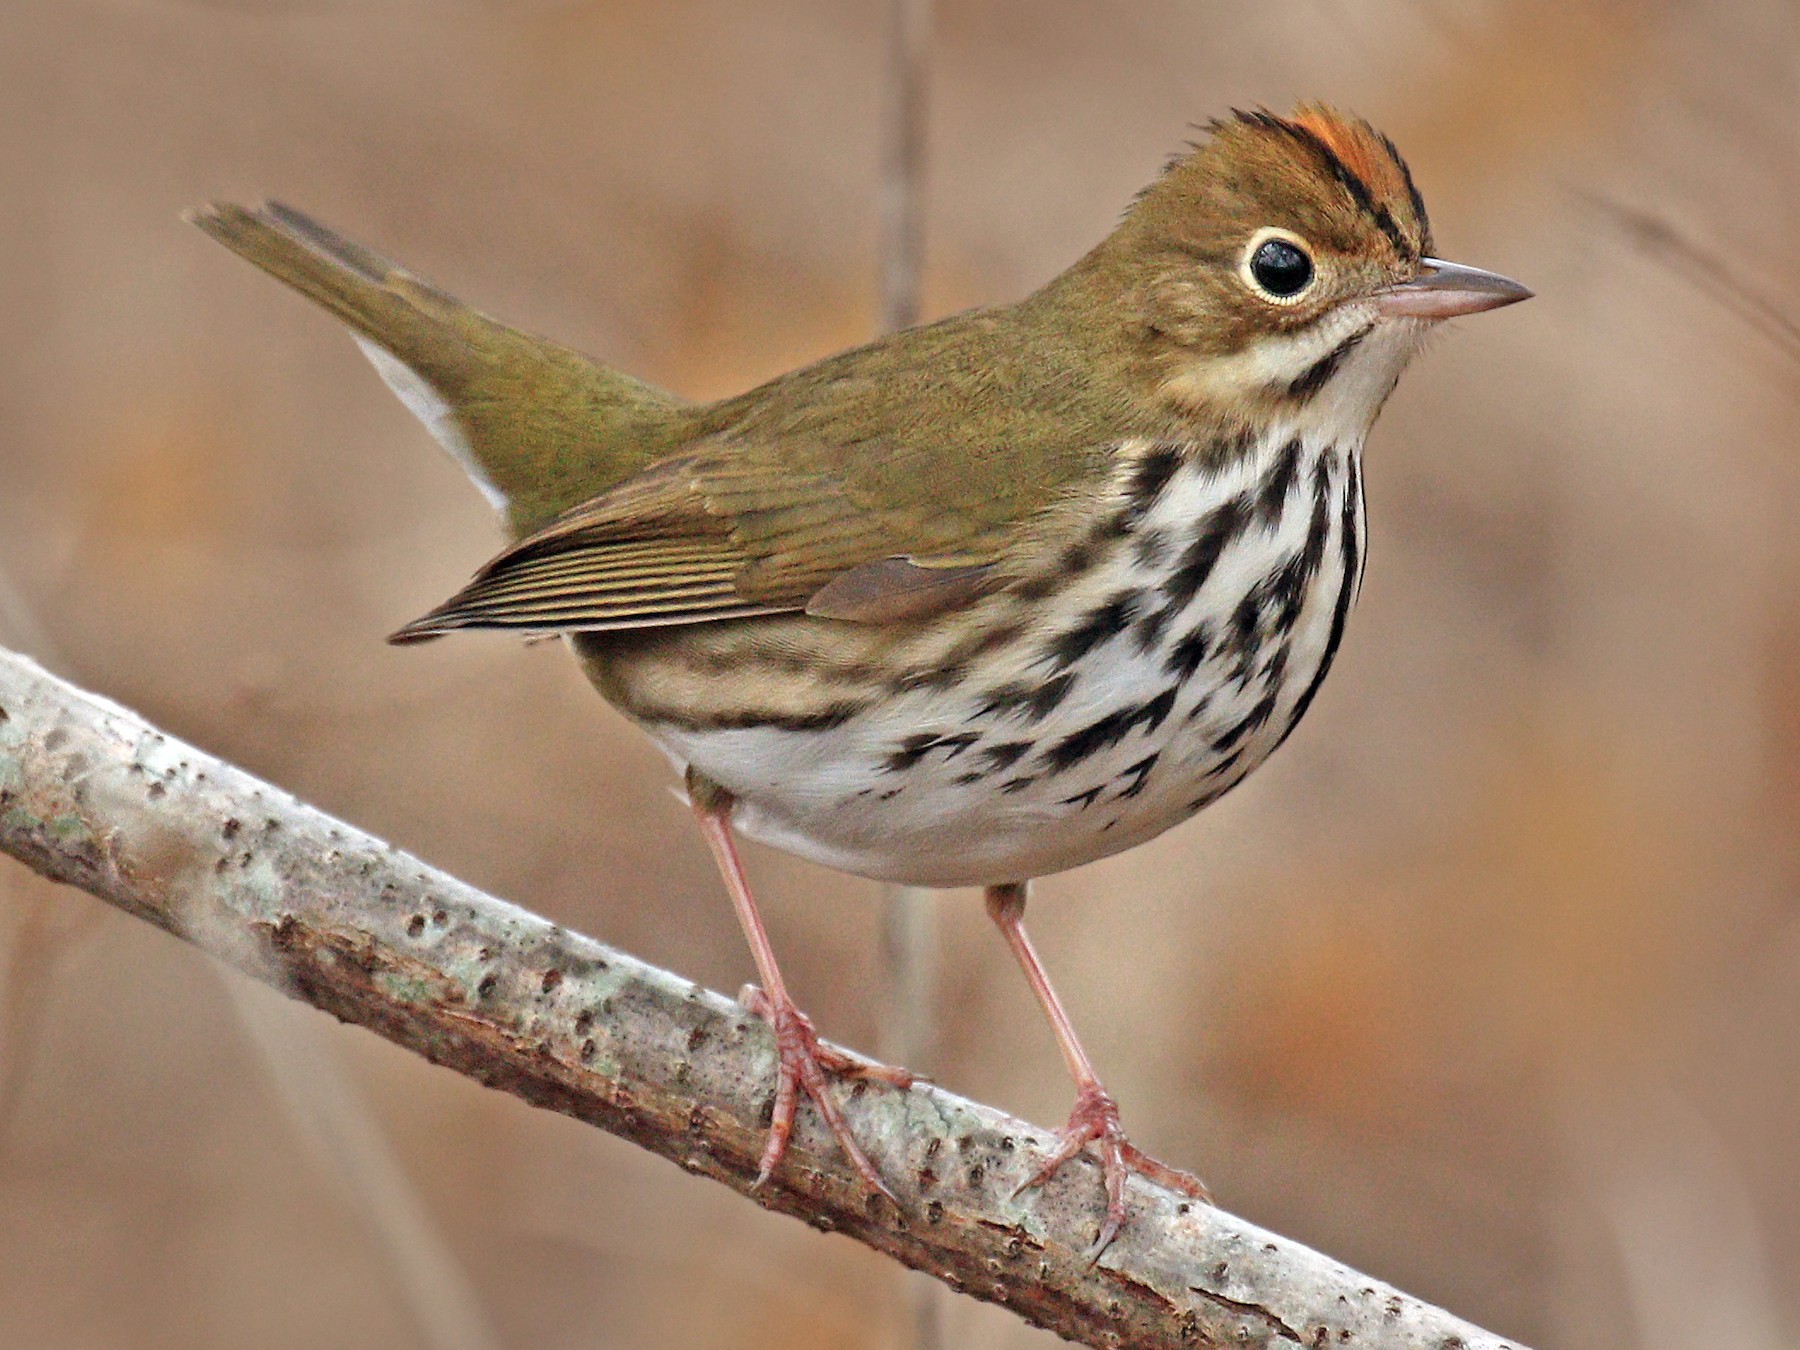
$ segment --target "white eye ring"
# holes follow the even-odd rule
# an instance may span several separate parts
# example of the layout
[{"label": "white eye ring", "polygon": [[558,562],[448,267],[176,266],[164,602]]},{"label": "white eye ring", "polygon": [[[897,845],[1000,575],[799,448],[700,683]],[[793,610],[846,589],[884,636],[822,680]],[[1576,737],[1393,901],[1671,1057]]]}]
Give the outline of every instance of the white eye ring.
[{"label": "white eye ring", "polygon": [[[1318,270],[1309,247],[1303,239],[1289,231],[1274,227],[1266,227],[1253,234],[1241,258],[1239,270],[1244,283],[1260,298],[1269,303],[1287,305],[1299,302],[1312,290],[1318,279]],[[1288,284],[1292,289],[1282,290]]]}]

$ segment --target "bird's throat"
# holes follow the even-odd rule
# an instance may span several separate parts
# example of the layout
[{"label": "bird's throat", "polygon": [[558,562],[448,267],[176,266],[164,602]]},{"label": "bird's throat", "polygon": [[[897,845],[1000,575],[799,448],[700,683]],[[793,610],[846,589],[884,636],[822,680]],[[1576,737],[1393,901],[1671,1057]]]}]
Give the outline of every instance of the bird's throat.
[{"label": "bird's throat", "polygon": [[1407,320],[1381,319],[1367,306],[1345,306],[1317,323],[1295,332],[1261,336],[1234,353],[1200,354],[1177,350],[1166,356],[1159,394],[1189,417],[1255,425],[1281,423],[1322,440],[1361,443],[1406,366],[1419,349],[1426,325]]}]

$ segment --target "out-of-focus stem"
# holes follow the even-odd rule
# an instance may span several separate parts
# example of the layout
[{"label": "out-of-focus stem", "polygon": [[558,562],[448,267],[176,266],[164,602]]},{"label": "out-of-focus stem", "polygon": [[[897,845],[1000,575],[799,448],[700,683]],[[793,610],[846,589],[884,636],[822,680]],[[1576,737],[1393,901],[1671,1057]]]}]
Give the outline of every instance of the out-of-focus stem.
[{"label": "out-of-focus stem", "polygon": [[[923,189],[927,94],[931,48],[932,0],[890,0],[884,91],[881,204],[882,329],[890,332],[917,323],[923,251]],[[880,1055],[887,1060],[929,1073],[934,1027],[936,932],[929,890],[895,885],[885,888],[883,929],[888,998]],[[908,1290],[911,1324],[911,1350],[942,1350],[942,1289],[936,1283],[910,1276]]]}]

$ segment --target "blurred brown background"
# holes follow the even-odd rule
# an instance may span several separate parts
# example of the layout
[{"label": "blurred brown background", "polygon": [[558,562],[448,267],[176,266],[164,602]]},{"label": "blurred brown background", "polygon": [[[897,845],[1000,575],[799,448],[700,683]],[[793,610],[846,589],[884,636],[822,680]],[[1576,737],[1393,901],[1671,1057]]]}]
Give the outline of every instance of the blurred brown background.
[{"label": "blurred brown background", "polygon": [[[1733,307],[1724,281],[1685,276],[1583,192],[1651,210],[1758,296],[1800,310],[1800,12],[1790,2],[941,0],[933,66],[926,313],[1020,295],[1093,243],[1196,122],[1234,105],[1324,96],[1366,113],[1408,152],[1448,256],[1521,276],[1541,298],[1449,333],[1403,382],[1370,446],[1372,564],[1343,655],[1301,734],[1239,793],[1155,845],[1042,885],[1036,936],[1140,1143],[1207,1176],[1225,1205],[1536,1347],[1779,1347],[1800,1315],[1800,622],[1796,354]],[[593,697],[559,649],[480,637],[396,651],[381,636],[447,594],[499,541],[486,508],[333,324],[176,220],[208,197],[286,197],[488,309],[692,396],[723,394],[867,336],[874,325],[882,3],[515,0],[7,0],[0,22],[0,640],[474,882],[712,985],[734,990],[750,965],[697,833],[669,796],[662,758]],[[905,1346],[902,1274],[847,1242],[772,1216],[594,1131],[523,1106],[238,982],[177,942],[8,863],[0,867],[0,1343],[10,1346]],[[932,1071],[948,1086],[1055,1124],[1070,1095],[1050,1037],[971,895],[941,900],[945,1021]],[[876,1043],[878,888],[759,851],[751,861],[791,983],[830,1036]],[[1045,1346],[1006,1313],[945,1297],[951,1346]]]}]

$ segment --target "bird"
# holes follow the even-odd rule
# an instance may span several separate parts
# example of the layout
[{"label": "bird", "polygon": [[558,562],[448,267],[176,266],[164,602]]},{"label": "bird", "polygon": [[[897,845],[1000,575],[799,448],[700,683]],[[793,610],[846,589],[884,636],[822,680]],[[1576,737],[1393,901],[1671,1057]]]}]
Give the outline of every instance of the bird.
[{"label": "bird", "polygon": [[1049,1021],[1077,1091],[1070,1117],[1019,1189],[1042,1183],[1091,1145],[1101,1165],[1105,1204],[1096,1253],[1121,1229],[1131,1173],[1203,1198],[1203,1184],[1133,1145],[1023,925],[1030,882],[1142,844],[1218,801],[1286,740],[1311,705],[1339,649],[1367,559],[1361,448],[1385,399],[1437,323],[1528,299],[1520,282],[1437,257],[1423,198],[1393,141],[1354,115],[1311,101],[1282,116],[1260,107],[1216,118],[1134,198],[1109,236],[1031,295],[887,335],[715,402],[691,402],[485,315],[289,206],[216,204],[188,213],[194,225],[344,322],[384,380],[497,507],[510,542],[448,600],[390,637],[407,644],[470,628],[564,637],[595,689],[671,757],[749,944],[760,981],[741,996],[770,1025],[779,1054],[759,1185],[781,1166],[801,1100],[810,1101],[864,1183],[900,1203],[849,1128],[832,1090],[845,1075],[910,1087],[912,1074],[824,1044],[784,982],[736,845],[739,834],[856,876],[928,887],[975,887]]}]

